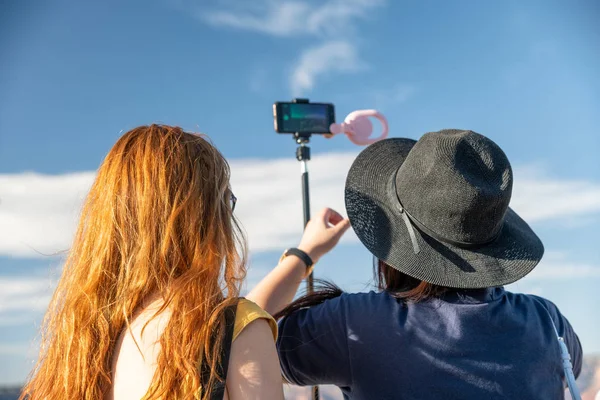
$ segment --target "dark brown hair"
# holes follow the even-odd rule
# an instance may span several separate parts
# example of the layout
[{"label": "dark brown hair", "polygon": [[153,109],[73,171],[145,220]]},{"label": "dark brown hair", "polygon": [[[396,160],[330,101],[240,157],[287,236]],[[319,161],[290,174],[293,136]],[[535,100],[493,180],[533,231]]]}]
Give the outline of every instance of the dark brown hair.
[{"label": "dark brown hair", "polygon": [[376,275],[376,285],[379,290],[388,292],[394,297],[411,303],[415,303],[423,301],[433,297],[439,297],[450,289],[414,278],[397,270],[380,260],[376,260],[374,275]]},{"label": "dark brown hair", "polygon": [[[381,291],[385,291],[394,297],[406,303],[415,303],[427,300],[427,299],[440,296],[451,289],[426,282],[409,276],[390,266],[381,260],[375,258],[374,267],[374,274],[375,286]],[[289,315],[298,310],[320,304],[327,300],[340,296],[343,292],[339,287],[330,282],[317,280],[317,288],[313,293],[304,295],[296,300],[279,312],[273,316],[277,319]]]}]

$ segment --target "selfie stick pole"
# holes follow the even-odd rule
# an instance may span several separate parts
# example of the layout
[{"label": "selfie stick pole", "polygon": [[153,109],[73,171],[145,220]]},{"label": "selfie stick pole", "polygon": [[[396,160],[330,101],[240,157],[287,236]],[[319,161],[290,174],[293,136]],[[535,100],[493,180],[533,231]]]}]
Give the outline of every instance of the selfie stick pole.
[{"label": "selfie stick pole", "polygon": [[[298,133],[298,132],[293,135],[298,146],[296,150],[296,159],[301,162],[301,175],[302,189],[304,226],[305,228],[310,219],[310,208],[309,185],[309,178],[307,162],[310,160],[310,148],[308,145],[311,134],[309,133]],[[313,272],[306,278],[307,292],[309,294],[313,293],[314,287]],[[319,390],[318,386],[312,386],[312,396],[313,400],[319,400]],[[309,103],[308,99],[294,99],[293,103]]]},{"label": "selfie stick pole", "polygon": [[[295,142],[299,145],[296,150],[296,159],[301,162],[301,181],[303,204],[303,226],[305,228],[310,219],[310,207],[309,184],[309,178],[307,162],[310,160],[310,148],[308,145],[311,134],[303,133],[294,133]],[[307,278],[307,291],[309,295],[313,290],[313,274],[311,273]],[[302,99],[294,99],[294,102],[304,102],[308,103],[308,100]]]},{"label": "selfie stick pole", "polygon": [[[296,159],[301,162],[301,181],[302,187],[303,209],[303,226],[305,228],[310,219],[310,208],[309,185],[309,177],[307,163],[310,159],[310,149],[308,146],[309,138],[295,133],[296,141],[299,145],[296,150]],[[312,293],[314,287],[313,280],[313,274],[311,273],[307,278],[307,293]]]}]

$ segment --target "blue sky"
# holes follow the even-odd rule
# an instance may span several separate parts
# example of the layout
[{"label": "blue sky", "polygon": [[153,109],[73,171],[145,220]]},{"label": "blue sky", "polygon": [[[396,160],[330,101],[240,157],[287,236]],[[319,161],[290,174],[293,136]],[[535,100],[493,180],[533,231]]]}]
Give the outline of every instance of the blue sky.
[{"label": "blue sky", "polygon": [[[600,3],[593,0],[467,2],[370,0],[326,1],[159,0],[141,2],[7,1],[0,3],[0,280],[0,384],[23,381],[34,355],[32,343],[44,308],[60,268],[60,259],[41,255],[67,248],[78,206],[101,160],[122,132],[140,124],[161,122],[207,133],[232,164],[239,216],[248,231],[252,256],[249,274],[250,286],[275,263],[284,247],[296,244],[301,228],[299,173],[292,138],[273,133],[271,103],[297,96],[335,103],[339,122],[352,110],[377,107],[389,119],[391,136],[419,138],[423,133],[444,128],[471,129],[490,137],[505,150],[515,169],[515,209],[529,221],[546,245],[546,257],[534,273],[510,289],[540,294],[556,302],[577,329],[587,353],[600,353],[600,298],[597,289],[600,283],[599,219],[600,213],[600,52]],[[312,141],[311,177],[313,208],[328,205],[343,210],[343,182],[349,164],[360,149],[340,136],[328,141],[315,136]],[[350,290],[366,290],[371,271],[371,258],[351,233],[335,252],[323,259],[316,276],[330,278]]]}]

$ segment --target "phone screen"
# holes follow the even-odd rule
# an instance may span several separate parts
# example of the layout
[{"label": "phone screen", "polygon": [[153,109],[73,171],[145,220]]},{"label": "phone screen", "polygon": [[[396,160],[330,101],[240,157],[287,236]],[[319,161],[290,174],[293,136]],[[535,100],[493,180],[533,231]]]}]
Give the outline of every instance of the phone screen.
[{"label": "phone screen", "polygon": [[275,113],[275,127],[277,132],[284,133],[329,133],[331,124],[335,122],[334,111],[333,104],[325,103],[281,103],[275,103],[274,109]]}]

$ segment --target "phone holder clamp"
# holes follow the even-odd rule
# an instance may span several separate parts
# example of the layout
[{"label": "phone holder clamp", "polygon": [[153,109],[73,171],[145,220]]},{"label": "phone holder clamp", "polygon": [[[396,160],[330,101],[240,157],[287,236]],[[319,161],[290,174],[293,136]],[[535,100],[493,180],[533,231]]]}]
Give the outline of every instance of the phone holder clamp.
[{"label": "phone holder clamp", "polygon": [[308,143],[308,139],[306,139],[306,142],[299,142],[299,145],[296,150],[296,157],[298,161],[306,161],[310,160],[310,154],[311,156],[310,149],[311,148],[306,145]]}]

